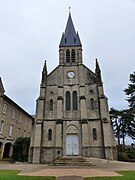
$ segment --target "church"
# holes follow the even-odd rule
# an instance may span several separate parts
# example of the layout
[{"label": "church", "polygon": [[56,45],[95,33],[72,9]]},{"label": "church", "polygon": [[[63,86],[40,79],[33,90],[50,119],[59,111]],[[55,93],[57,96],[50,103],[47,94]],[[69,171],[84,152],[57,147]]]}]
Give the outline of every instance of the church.
[{"label": "church", "polygon": [[83,64],[82,47],[81,41],[79,35],[76,31],[72,19],[70,12],[66,26],[65,31],[62,35],[59,47],[59,64],[52,72],[48,74],[46,61],[42,72],[42,77],[40,87],[40,94],[37,100],[36,109],[36,117],[35,122],[32,127],[30,148],[29,153],[29,163],[50,163],[59,158],[64,157],[78,157],[92,157],[112,160],[117,158],[117,153],[115,141],[112,127],[109,114],[107,98],[104,93],[104,91],[100,68],[97,58],[95,62],[95,72],[93,72]]}]

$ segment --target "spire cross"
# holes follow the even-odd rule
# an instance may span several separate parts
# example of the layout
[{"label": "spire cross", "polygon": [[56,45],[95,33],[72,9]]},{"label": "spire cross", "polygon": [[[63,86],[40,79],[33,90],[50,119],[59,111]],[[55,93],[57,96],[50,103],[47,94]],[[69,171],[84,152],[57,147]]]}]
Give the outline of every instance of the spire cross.
[{"label": "spire cross", "polygon": [[69,13],[71,13],[71,7],[69,5]]}]

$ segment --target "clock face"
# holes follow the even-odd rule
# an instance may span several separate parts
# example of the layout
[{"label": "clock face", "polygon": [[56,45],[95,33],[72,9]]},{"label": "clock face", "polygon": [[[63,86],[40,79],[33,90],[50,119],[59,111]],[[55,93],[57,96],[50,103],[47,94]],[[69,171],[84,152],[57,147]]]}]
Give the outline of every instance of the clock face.
[{"label": "clock face", "polygon": [[69,78],[73,78],[75,75],[75,73],[71,71],[69,72],[67,73],[69,74],[67,74]]}]

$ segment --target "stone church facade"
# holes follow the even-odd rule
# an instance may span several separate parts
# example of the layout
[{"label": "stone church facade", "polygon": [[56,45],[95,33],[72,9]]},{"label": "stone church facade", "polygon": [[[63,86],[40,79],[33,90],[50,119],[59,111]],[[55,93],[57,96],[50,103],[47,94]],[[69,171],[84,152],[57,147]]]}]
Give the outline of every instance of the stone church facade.
[{"label": "stone church facade", "polygon": [[104,93],[100,67],[96,59],[96,65],[95,72],[93,72],[83,64],[82,49],[82,45],[78,33],[76,33],[70,13],[69,15],[65,31],[62,36],[59,47],[59,64],[49,75],[47,72],[47,66],[45,61],[42,73],[42,78],[40,88],[40,94],[37,100],[36,113],[36,120],[34,126],[33,126],[31,142],[29,154],[29,162],[34,163],[49,163],[60,157],[67,156],[73,156],[92,157],[108,159],[116,159],[116,147],[111,123],[109,115],[107,99]]}]

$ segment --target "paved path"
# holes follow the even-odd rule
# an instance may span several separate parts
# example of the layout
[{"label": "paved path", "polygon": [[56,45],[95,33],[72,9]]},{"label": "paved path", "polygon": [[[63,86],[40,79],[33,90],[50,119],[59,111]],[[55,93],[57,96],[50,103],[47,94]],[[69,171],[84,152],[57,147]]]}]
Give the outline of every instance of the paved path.
[{"label": "paved path", "polygon": [[20,173],[20,175],[35,176],[53,176],[57,177],[62,176],[69,177],[67,176],[72,176],[76,177],[74,176],[86,177],[103,176],[119,176],[119,174],[115,172],[106,170],[99,169],[95,169],[91,168],[93,169],[86,168],[88,169],[83,168],[85,169],[76,168],[64,169],[66,168],[62,169],[63,168],[59,169],[55,169],[49,168],[50,169],[45,169],[39,170],[35,172],[25,173]]},{"label": "paved path", "polygon": [[79,176],[66,176],[68,177],[63,176],[61,177],[57,177],[56,180],[83,180],[83,178]]},{"label": "paved path", "polygon": [[0,161],[0,169],[8,169],[19,170],[21,171],[20,175],[37,176],[56,176],[57,178],[57,180],[69,180],[69,176],[70,178],[70,180],[82,180],[82,177],[86,177],[103,176],[119,176],[119,174],[113,171],[124,170],[135,170],[135,163],[128,163],[115,161],[97,160],[97,162],[96,166],[92,167],[54,167],[48,166],[44,164],[31,164],[17,163],[13,164]]}]

